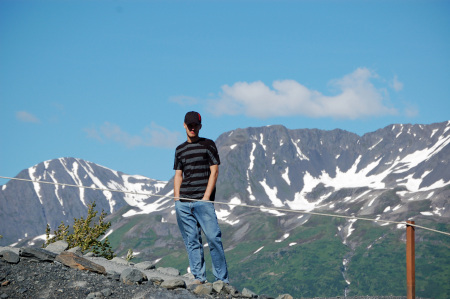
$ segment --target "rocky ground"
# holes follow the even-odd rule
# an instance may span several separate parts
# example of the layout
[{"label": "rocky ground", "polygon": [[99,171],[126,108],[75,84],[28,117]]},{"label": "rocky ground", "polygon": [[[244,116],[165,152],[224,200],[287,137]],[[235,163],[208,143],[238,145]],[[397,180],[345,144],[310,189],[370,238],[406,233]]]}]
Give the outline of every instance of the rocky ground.
[{"label": "rocky ground", "polygon": [[[240,292],[233,287],[222,282],[208,283],[201,285],[192,284],[194,278],[188,275],[180,276],[178,270],[171,268],[159,268],[143,263],[135,265],[122,259],[108,260],[103,258],[84,256],[65,251],[57,253],[42,249],[32,248],[0,248],[0,299],[13,298],[118,298],[124,299],[129,298],[163,298],[187,299],[200,298],[215,298],[219,299],[232,298],[271,298],[263,295],[259,296],[249,290],[245,289]],[[289,295],[280,295],[278,299],[288,299],[293,297]]]},{"label": "rocky ground", "polygon": [[[179,299],[210,298],[210,299],[253,298],[267,299],[273,297],[258,295],[247,289],[240,292],[233,287],[219,282],[200,285],[192,285],[193,278],[189,276],[180,276],[176,269],[168,268],[156,268],[152,265],[144,263],[135,265],[122,259],[118,259],[111,261],[97,257],[80,256],[75,254],[60,250],[56,253],[41,249],[24,249],[0,247],[0,299],[13,298],[79,298],[83,299],[98,298],[108,298],[133,299],[137,298],[160,299],[170,298]],[[402,299],[407,297],[346,297],[350,299],[365,298],[363,299]],[[276,299],[292,299],[293,297],[288,294],[277,296]]]}]

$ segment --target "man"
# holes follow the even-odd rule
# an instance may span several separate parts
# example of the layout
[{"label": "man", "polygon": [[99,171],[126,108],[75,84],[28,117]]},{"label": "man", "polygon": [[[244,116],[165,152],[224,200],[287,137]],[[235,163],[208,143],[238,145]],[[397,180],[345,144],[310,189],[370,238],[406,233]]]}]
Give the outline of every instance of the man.
[{"label": "man", "polygon": [[[218,176],[218,168],[220,161],[215,143],[211,140],[199,137],[199,132],[202,127],[200,114],[192,111],[185,114],[184,125],[188,139],[176,148],[174,166],[175,173],[174,182],[174,192],[177,221],[187,250],[191,272],[195,278],[194,284],[203,284],[206,280],[206,275],[201,230],[203,230],[209,245],[212,262],[212,270],[216,280],[220,280],[229,284],[227,265],[221,239],[221,231],[219,227],[213,203],[216,191],[215,187]],[[195,199],[201,201],[193,201],[188,199]]]}]

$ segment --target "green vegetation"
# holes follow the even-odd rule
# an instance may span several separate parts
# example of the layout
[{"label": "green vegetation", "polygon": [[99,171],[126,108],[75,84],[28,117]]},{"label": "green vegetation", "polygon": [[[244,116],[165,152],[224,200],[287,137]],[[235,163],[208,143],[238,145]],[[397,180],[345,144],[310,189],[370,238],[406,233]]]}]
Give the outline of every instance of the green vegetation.
[{"label": "green vegetation", "polygon": [[50,227],[47,223],[46,234],[46,242],[42,245],[45,247],[59,240],[64,240],[69,244],[69,248],[80,247],[83,252],[90,251],[111,260],[115,256],[111,248],[111,247],[107,237],[104,241],[100,241],[97,239],[106,233],[107,229],[111,226],[110,222],[105,223],[104,221],[106,214],[103,210],[98,219],[98,223],[91,227],[91,223],[97,215],[97,211],[94,210],[96,204],[94,202],[88,205],[88,214],[85,220],[82,216],[80,219],[74,218],[73,233],[69,234],[69,225],[66,226],[62,221],[57,230],[53,232],[54,236],[50,238]]},{"label": "green vegetation", "polygon": [[[343,297],[346,289],[348,296],[406,296],[406,264],[405,229],[398,229],[396,225],[381,226],[371,221],[357,221],[351,226],[354,230],[343,245],[338,228],[348,224],[348,220],[315,216],[306,216],[309,220],[300,227],[297,222],[307,219],[297,220],[298,215],[279,217],[256,213],[250,213],[244,208],[236,207],[234,211],[246,220],[244,225],[232,225],[221,224],[224,245],[230,274],[231,284],[240,290],[248,288],[257,293],[272,296],[288,292],[295,297]],[[120,221],[124,221],[123,225],[109,236],[116,249],[121,251],[124,256],[128,247],[140,252],[136,260],[158,261],[158,267],[175,267],[184,275],[189,264],[187,254],[175,223],[163,222],[159,215],[137,215]],[[450,298],[450,287],[447,282],[450,275],[450,238],[436,233],[416,229],[416,295],[425,298]],[[421,218],[416,221],[422,225],[444,231],[450,231],[450,224],[438,224]],[[214,281],[209,249],[205,246],[205,256],[208,281]],[[343,264],[344,257],[350,260],[345,271]],[[387,192],[385,196],[391,197],[395,204],[396,198]],[[420,201],[419,204],[422,208],[427,203]],[[352,283],[347,284],[346,279]]]},{"label": "green vegetation", "polygon": [[136,257],[133,255],[133,251],[132,249],[128,249],[128,250],[127,254],[126,259],[128,262],[132,260],[132,259]]}]

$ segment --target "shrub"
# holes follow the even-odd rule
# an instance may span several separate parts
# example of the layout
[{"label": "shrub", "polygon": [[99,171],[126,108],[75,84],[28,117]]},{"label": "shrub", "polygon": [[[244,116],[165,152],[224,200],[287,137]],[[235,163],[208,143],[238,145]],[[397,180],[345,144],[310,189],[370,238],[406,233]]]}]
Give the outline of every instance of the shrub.
[{"label": "shrub", "polygon": [[66,226],[63,221],[58,227],[58,230],[54,231],[54,236],[50,238],[50,227],[47,223],[46,234],[46,241],[43,246],[44,247],[59,240],[64,240],[68,243],[69,248],[80,247],[83,252],[90,251],[111,260],[115,256],[112,250],[107,237],[106,237],[104,241],[99,241],[98,238],[103,235],[111,225],[110,221],[106,223],[103,221],[107,214],[103,210],[98,219],[98,223],[91,227],[92,220],[97,216],[97,211],[93,210],[96,206],[95,201],[88,205],[88,214],[86,220],[82,217],[78,219],[74,217],[73,233],[69,234],[69,225]]}]

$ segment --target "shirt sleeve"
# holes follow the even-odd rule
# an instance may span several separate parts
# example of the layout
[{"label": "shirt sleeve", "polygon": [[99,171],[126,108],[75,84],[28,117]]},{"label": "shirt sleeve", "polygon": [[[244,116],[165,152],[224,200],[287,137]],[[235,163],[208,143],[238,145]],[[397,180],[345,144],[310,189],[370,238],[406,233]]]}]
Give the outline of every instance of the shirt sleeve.
[{"label": "shirt sleeve", "polygon": [[180,160],[179,158],[178,160],[177,152],[175,152],[174,163],[173,169],[176,170],[183,170],[183,166]]},{"label": "shirt sleeve", "polygon": [[209,164],[210,166],[215,165],[220,165],[220,158],[215,144],[212,140],[211,143],[208,147],[208,156]]}]

